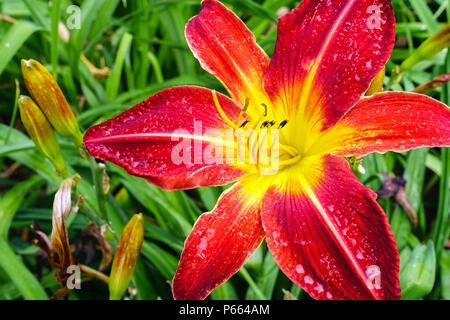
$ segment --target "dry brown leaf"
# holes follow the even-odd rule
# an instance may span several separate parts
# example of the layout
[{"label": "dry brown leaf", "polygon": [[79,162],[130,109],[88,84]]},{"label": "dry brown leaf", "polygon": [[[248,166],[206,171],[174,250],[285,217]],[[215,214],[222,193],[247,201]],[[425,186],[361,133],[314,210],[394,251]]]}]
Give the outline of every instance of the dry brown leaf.
[{"label": "dry brown leaf", "polygon": [[394,178],[388,171],[383,173],[384,181],[381,188],[377,192],[378,197],[382,199],[386,199],[394,197],[397,203],[401,205],[408,215],[412,225],[414,231],[417,227],[418,221],[417,215],[415,211],[412,207],[407,197],[406,193],[405,186],[407,182],[403,177],[398,176]]}]

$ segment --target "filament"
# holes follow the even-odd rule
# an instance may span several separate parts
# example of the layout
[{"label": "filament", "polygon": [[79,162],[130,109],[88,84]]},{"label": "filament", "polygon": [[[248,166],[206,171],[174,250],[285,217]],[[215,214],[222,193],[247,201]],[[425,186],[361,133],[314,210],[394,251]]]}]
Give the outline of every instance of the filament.
[{"label": "filament", "polygon": [[247,110],[249,106],[250,101],[248,97],[245,99],[245,103],[243,108],[238,116],[237,121],[236,119],[235,123],[239,123],[241,118],[243,115]]},{"label": "filament", "polygon": [[[248,139],[248,147],[249,155],[248,160],[253,159],[258,169],[259,169],[260,165],[259,161],[260,141],[261,140],[258,136],[261,131],[265,131],[265,135],[261,142],[267,144],[269,139],[268,154],[271,155],[273,147],[274,149],[272,138],[270,131],[272,126],[276,123],[273,121],[267,121],[263,123],[266,123],[263,130],[260,127],[262,120],[268,116],[268,108],[266,104],[260,104],[264,108],[264,112],[254,123],[252,127],[252,131],[247,139]],[[247,120],[239,126],[238,124],[249,106],[249,98],[246,98],[245,103],[235,122],[231,121],[222,108],[218,99],[216,91],[212,89],[212,95],[215,107],[222,118],[229,126],[235,130],[244,128],[246,124],[251,122]],[[303,157],[295,147],[279,143],[279,149],[282,150],[291,156],[289,159],[279,162],[279,166],[282,167],[288,166],[294,164],[300,160]],[[278,130],[282,128],[289,122],[285,120],[279,124]],[[255,136],[256,141],[252,144],[252,140]],[[256,160],[255,158],[254,151],[256,151]]]},{"label": "filament", "polygon": [[218,100],[217,94],[215,90],[212,90],[212,94],[214,103],[220,115],[226,123],[232,127],[234,129],[238,129],[238,126],[230,120],[223,110]]}]

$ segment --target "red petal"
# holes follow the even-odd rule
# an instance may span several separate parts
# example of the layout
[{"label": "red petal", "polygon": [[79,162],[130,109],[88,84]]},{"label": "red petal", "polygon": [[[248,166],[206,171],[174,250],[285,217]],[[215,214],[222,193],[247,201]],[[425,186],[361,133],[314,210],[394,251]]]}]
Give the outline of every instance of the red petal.
[{"label": "red petal", "polygon": [[254,97],[262,92],[262,80],[269,63],[269,58],[257,44],[254,36],[241,20],[231,11],[216,0],[203,0],[201,13],[190,20],[186,27],[186,38],[193,53],[199,60],[203,68],[221,80],[237,103],[243,106],[245,98],[249,98],[252,102],[258,98]]},{"label": "red petal", "polygon": [[333,153],[337,155],[349,156],[353,155],[359,157],[372,152],[385,152],[389,150],[404,151],[423,146],[450,146],[450,108],[438,101],[424,95],[401,92],[384,92],[370,97],[364,98],[353,108],[322,138],[329,142],[318,142],[317,146],[332,146]]},{"label": "red petal", "polygon": [[262,206],[262,218],[269,248],[279,266],[289,278],[304,289],[315,299],[398,299],[400,295],[398,275],[399,269],[399,258],[397,249],[384,212],[375,200],[376,194],[361,184],[352,173],[344,159],[329,155],[310,166],[307,176],[292,178],[281,186],[273,186],[265,195]]},{"label": "red petal", "polygon": [[173,291],[175,299],[184,300],[204,299],[211,291],[225,281],[240,269],[248,257],[257,249],[264,237],[260,214],[260,202],[244,194],[241,183],[237,183],[222,195],[213,211],[202,215],[198,220],[186,241],[177,272],[173,281]]},{"label": "red petal", "polygon": [[[221,132],[229,127],[223,120],[215,107],[211,91],[207,89],[185,86],[164,90],[114,118],[89,129],[84,137],[84,143],[90,154],[94,157],[112,162],[126,169],[128,173],[148,179],[151,183],[168,190],[193,188],[198,186],[219,185],[227,184],[239,178],[245,171],[227,164],[227,159],[222,159],[222,164],[206,156],[211,153],[203,151],[212,143],[203,139],[215,136],[207,135],[207,130],[216,129]],[[175,147],[184,141],[176,131],[180,129],[184,130],[187,143],[192,147],[184,162],[179,163],[172,161],[172,153]],[[230,99],[218,93],[219,102],[229,118],[234,119],[240,113],[240,108]],[[181,151],[175,154],[184,155]]]},{"label": "red petal", "polygon": [[[319,129],[331,126],[352,106],[356,103],[368,88],[372,80],[388,60],[394,44],[395,30],[395,20],[390,0],[322,0],[304,0],[299,7],[281,18],[278,25],[278,36],[275,51],[264,79],[264,86],[274,105],[280,105],[286,107],[288,115],[295,111],[299,112],[299,117],[305,116],[313,122],[319,121]],[[379,26],[373,18],[379,13],[380,21]],[[372,11],[378,7],[381,11]]]}]

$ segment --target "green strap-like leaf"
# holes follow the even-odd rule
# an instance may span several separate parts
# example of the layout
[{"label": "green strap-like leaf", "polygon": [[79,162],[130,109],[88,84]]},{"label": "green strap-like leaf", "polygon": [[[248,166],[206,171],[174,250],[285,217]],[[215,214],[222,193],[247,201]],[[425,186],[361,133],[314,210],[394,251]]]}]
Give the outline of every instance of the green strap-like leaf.
[{"label": "green strap-like leaf", "polygon": [[6,34],[2,38],[0,41],[0,75],[4,69],[9,63],[19,49],[28,38],[36,31],[40,29],[36,25],[26,21],[19,21],[12,25]]},{"label": "green strap-like leaf", "polygon": [[7,238],[9,229],[14,216],[17,210],[27,193],[34,188],[35,188],[44,182],[44,180],[41,176],[37,175],[29,179],[16,185],[12,188],[8,190],[0,200],[0,237],[6,240]]},{"label": "green strap-like leaf", "polygon": [[0,266],[9,276],[21,293],[24,298],[28,300],[48,300],[48,296],[42,286],[14,252],[4,239],[0,238]]}]

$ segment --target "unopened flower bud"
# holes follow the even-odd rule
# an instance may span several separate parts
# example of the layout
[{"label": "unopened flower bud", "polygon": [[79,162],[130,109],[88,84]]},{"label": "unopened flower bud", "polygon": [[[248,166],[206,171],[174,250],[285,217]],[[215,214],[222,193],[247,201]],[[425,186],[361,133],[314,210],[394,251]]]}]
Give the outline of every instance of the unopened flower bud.
[{"label": "unopened flower bud", "polygon": [[370,96],[376,93],[382,92],[383,90],[383,86],[385,75],[385,66],[377,75],[373,80],[370,86],[365,95],[368,96]]},{"label": "unopened flower bud", "polygon": [[409,56],[406,60],[404,60],[400,67],[400,71],[405,71],[410,69],[418,63],[424,60],[431,58],[442,50],[450,46],[450,22],[430,37],[425,41],[415,50],[413,54]]},{"label": "unopened flower bud", "polygon": [[113,263],[109,282],[110,300],[120,300],[126,291],[132,278],[133,273],[140,253],[144,237],[144,219],[142,214],[134,216],[125,227],[118,243]]},{"label": "unopened flower bud", "polygon": [[63,136],[68,138],[78,146],[82,147],[82,135],[79,128],[78,123],[73,113],[71,108],[57,83],[48,70],[37,61],[31,59],[29,60],[22,60],[22,71],[25,82],[29,92],[46,116],[51,124],[57,132]]},{"label": "unopened flower bud", "polygon": [[24,96],[20,96],[18,103],[22,122],[28,134],[40,151],[50,160],[57,170],[63,177],[67,177],[66,163],[61,153],[59,144],[53,131],[47,119],[40,109],[30,97]]}]

